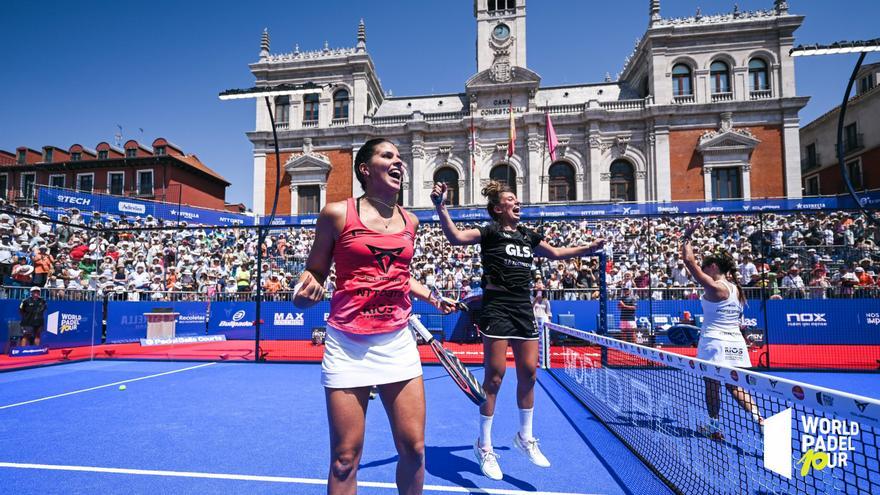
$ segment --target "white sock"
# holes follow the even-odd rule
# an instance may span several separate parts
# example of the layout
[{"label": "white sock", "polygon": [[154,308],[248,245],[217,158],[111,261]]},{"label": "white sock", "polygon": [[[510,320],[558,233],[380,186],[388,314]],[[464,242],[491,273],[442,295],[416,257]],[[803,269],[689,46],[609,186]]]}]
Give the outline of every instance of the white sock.
[{"label": "white sock", "polygon": [[520,437],[524,440],[532,440],[532,424],[534,408],[529,409],[519,409],[520,425]]},{"label": "white sock", "polygon": [[492,451],[491,431],[493,420],[493,416],[487,416],[480,414],[480,432],[479,445],[483,450]]}]

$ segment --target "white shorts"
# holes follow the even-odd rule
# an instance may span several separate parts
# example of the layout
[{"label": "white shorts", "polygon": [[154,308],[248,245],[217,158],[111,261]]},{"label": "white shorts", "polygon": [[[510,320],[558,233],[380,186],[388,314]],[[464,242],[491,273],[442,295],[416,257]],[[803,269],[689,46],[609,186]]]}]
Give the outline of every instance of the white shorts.
[{"label": "white shorts", "polygon": [[327,326],[322,366],[322,386],[329,388],[354,388],[406,381],[422,375],[421,362],[414,335],[408,326],[400,330],[385,333],[365,335],[349,333]]},{"label": "white shorts", "polygon": [[731,341],[702,337],[698,342],[697,358],[722,365],[733,367],[748,368],[752,366],[747,346],[744,340],[736,341]]}]

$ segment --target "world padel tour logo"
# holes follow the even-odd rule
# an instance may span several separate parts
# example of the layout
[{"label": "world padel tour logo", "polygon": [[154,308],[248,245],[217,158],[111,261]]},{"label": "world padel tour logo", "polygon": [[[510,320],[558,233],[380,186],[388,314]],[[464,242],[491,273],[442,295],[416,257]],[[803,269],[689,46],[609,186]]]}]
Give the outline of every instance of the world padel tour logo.
[{"label": "world padel tour logo", "polygon": [[47,326],[46,330],[53,335],[58,335],[77,331],[82,320],[82,315],[74,314],[57,312],[50,313],[47,318]]},{"label": "world padel tour logo", "polygon": [[[807,415],[802,415],[800,419],[799,440],[801,454],[797,463],[799,476],[805,477],[816,471],[847,467],[850,459],[850,452],[854,451],[853,438],[859,436],[861,429],[858,422]],[[766,419],[764,423],[764,464],[767,469],[788,479],[792,478],[793,450],[792,446],[793,430],[791,424],[793,410],[789,408]],[[826,401],[823,396],[819,402]]]},{"label": "world padel tour logo", "polygon": [[387,273],[389,268],[400,255],[403,252],[404,248],[383,249],[375,246],[367,245],[368,248],[376,259],[377,263],[384,273]]}]

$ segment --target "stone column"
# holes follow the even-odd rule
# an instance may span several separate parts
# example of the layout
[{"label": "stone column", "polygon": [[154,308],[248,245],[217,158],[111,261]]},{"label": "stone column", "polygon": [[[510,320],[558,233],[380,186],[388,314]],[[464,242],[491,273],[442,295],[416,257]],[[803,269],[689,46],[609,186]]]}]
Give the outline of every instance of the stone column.
[{"label": "stone column", "polygon": [[747,101],[750,99],[748,79],[748,67],[737,67],[732,69],[732,89],[734,92],[734,98],[737,100]]},{"label": "stone column", "polygon": [[412,159],[412,163],[410,171],[410,179],[414,187],[421,186],[420,195],[413,192],[411,201],[412,207],[424,207],[431,206],[429,195],[430,189],[425,189],[424,185],[417,179],[423,176],[427,166],[426,159],[427,155],[422,143],[421,139],[415,140],[415,137],[411,147]]},{"label": "stone column", "polygon": [[742,189],[743,199],[747,200],[751,199],[750,169],[751,168],[750,164],[747,164],[741,167],[742,177]]},{"label": "stone column", "polygon": [[671,192],[672,188],[670,179],[671,173],[671,164],[669,134],[669,127],[666,125],[655,125],[654,130],[655,141],[654,148],[655,174],[656,200],[664,202],[673,200]]},{"label": "stone column", "polygon": [[601,138],[597,126],[594,122],[590,127],[588,140],[589,150],[589,168],[588,177],[589,197],[585,200],[592,201],[607,200],[609,195],[602,192],[608,192],[608,188],[603,186],[601,179],[601,170],[602,148]]},{"label": "stone column", "polygon": [[785,171],[785,189],[784,194],[790,198],[802,198],[802,180],[800,160],[799,119],[795,109],[791,114],[784,117],[783,132],[784,159]]},{"label": "stone column", "polygon": [[298,215],[298,185],[294,184],[291,184],[290,189],[291,194],[290,207],[290,215]]},{"label": "stone column", "polygon": [[693,78],[694,76],[694,88],[696,103],[709,103],[711,100],[711,91],[709,81],[709,71],[704,69],[694,70]]},{"label": "stone column", "polygon": [[320,193],[319,206],[318,210],[320,211],[326,204],[327,199],[326,198],[326,188],[327,188],[326,184],[321,184],[319,185],[320,189]]},{"label": "stone column", "polygon": [[541,175],[546,174],[546,165],[542,160],[542,140],[537,130],[536,126],[529,126],[527,138],[527,145],[528,153],[523,168],[525,172],[529,176],[523,178],[523,182],[526,186],[527,193],[521,201],[530,203],[543,202],[547,201],[547,193],[541,179]]},{"label": "stone column", "polygon": [[712,200],[712,169],[704,166],[702,171],[703,175],[704,185],[704,200],[708,202]]}]

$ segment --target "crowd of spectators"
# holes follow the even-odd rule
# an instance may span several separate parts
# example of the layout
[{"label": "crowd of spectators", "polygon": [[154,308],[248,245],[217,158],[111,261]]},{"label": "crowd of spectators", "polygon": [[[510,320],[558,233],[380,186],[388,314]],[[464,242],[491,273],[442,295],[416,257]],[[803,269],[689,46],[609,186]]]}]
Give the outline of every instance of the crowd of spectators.
[{"label": "crowd of spectators", "polygon": [[[603,269],[612,298],[622,288],[630,288],[638,299],[690,299],[700,297],[695,283],[689,276],[680,257],[678,239],[685,226],[695,220],[703,223],[693,238],[701,252],[724,250],[739,262],[739,281],[751,297],[760,297],[761,288],[769,298],[875,297],[879,295],[880,251],[877,247],[879,233],[859,215],[842,212],[814,212],[807,214],[782,214],[594,219],[525,223],[543,233],[548,243],[558,246],[586,244],[599,237],[606,239],[607,266],[600,266],[596,257],[555,262],[537,258],[534,265],[534,290],[551,299],[588,299],[598,297],[599,278]],[[57,217],[68,225],[51,222],[49,215],[37,206],[18,208],[0,204],[0,274],[4,286],[35,286],[58,292],[86,290],[132,300],[169,297],[171,293],[202,294],[209,297],[254,292],[257,282],[257,234],[255,229],[209,228],[187,225],[159,230],[137,230],[163,226],[161,221],[150,216],[121,218],[70,208]],[[481,268],[479,246],[450,246],[437,225],[422,223],[416,240],[412,274],[427,285],[463,298],[480,286]],[[284,228],[271,231],[264,246],[261,285],[270,298],[291,290],[303,267],[314,236],[312,228]],[[334,290],[335,276],[332,272],[326,283],[329,291]]]}]

